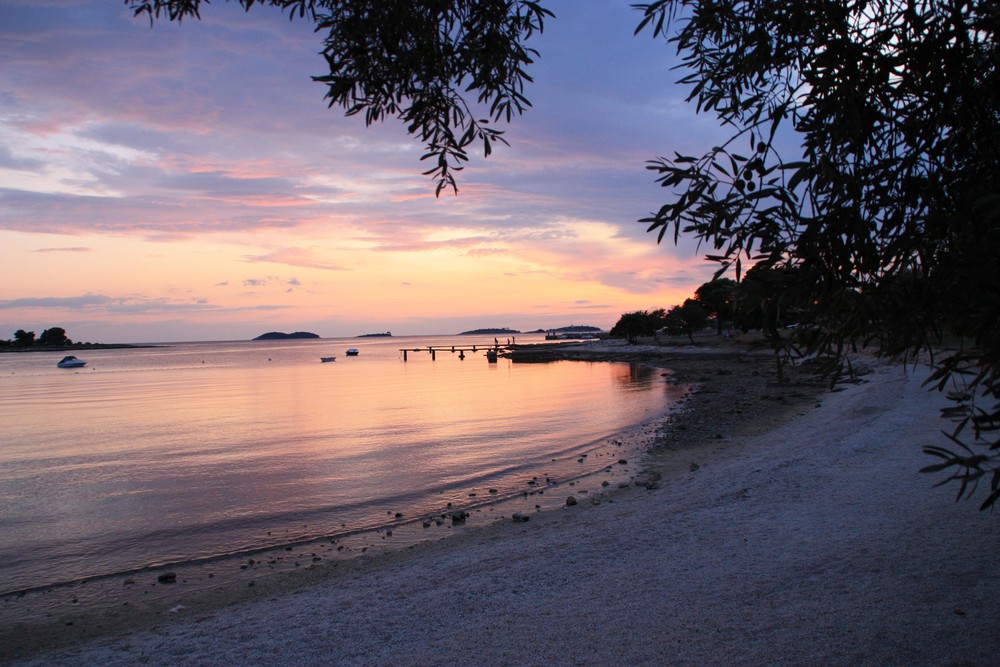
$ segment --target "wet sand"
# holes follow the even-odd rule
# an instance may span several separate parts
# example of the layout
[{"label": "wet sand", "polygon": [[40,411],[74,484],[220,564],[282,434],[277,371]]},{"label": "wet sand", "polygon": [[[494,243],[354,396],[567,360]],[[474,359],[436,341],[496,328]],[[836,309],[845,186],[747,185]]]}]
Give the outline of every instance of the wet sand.
[{"label": "wet sand", "polygon": [[[442,540],[291,572],[250,585],[252,578],[195,595],[176,584],[169,599],[99,610],[72,604],[43,623],[6,625],[0,637],[4,660],[20,664],[550,664],[995,664],[1000,623],[998,521],[969,503],[953,503],[953,489],[932,489],[935,479],[915,472],[925,462],[919,445],[938,441],[940,397],[920,388],[920,376],[877,364],[861,381],[832,394],[799,373],[784,387],[773,383],[773,361],[737,348],[709,351],[592,348],[590,358],[634,357],[672,370],[671,381],[696,387],[677,412],[648,434],[657,446],[626,488],[576,495],[577,505],[564,504],[573,489],[559,488],[560,506],[517,522],[506,516]],[[4,602],[4,619],[16,618],[16,600]]]}]

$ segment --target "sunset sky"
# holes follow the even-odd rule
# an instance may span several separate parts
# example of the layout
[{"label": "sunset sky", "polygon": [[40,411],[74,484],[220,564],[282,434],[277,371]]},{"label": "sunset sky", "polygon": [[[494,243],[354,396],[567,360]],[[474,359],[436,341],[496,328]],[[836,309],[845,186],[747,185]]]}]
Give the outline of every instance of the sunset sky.
[{"label": "sunset sky", "polygon": [[527,95],[535,107],[511,123],[504,145],[485,160],[478,154],[458,176],[460,192],[437,197],[419,159],[423,146],[394,121],[372,128],[325,105],[325,88],[309,78],[326,72],[321,39],[308,24],[263,7],[245,13],[236,3],[215,2],[203,8],[201,20],[174,24],[135,18],[121,0],[0,0],[0,339],[13,338],[13,331],[63,327],[74,341],[115,342],[248,339],[266,331],[308,330],[328,338],[391,330],[395,335],[449,333],[486,326],[529,330],[579,324],[610,328],[623,312],[679,304],[712,275],[713,265],[701,258],[693,241],[657,243],[637,220],[656,210],[664,198],[645,162],[675,151],[701,153],[722,135],[712,117],[696,117],[679,84],[672,48],[648,35],[632,36],[639,17],[626,0],[553,0],[543,3],[558,15],[528,44],[541,51]]}]

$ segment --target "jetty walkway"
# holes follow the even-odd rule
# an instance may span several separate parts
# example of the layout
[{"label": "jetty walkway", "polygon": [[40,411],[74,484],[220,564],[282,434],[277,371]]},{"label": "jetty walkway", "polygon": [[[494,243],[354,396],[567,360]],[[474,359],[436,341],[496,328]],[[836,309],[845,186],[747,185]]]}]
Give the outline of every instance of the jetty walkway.
[{"label": "jetty walkway", "polygon": [[404,362],[408,360],[408,353],[415,352],[425,352],[430,353],[432,360],[436,360],[437,353],[444,352],[457,353],[459,359],[464,359],[466,352],[476,353],[481,351],[485,352],[488,360],[495,363],[497,356],[502,352],[506,352],[515,349],[516,345],[502,345],[498,344],[490,345],[483,345],[462,346],[458,345],[434,346],[430,346],[411,348],[401,348],[398,350],[402,353]]}]

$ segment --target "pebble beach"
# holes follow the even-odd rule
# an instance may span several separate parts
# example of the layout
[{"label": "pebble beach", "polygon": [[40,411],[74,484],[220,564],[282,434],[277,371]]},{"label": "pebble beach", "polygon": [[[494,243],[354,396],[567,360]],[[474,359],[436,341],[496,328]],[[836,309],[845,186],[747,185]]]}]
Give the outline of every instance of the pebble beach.
[{"label": "pebble beach", "polygon": [[858,379],[833,391],[799,371],[784,384],[775,383],[773,359],[741,348],[666,348],[595,343],[572,348],[581,359],[639,360],[662,368],[671,381],[690,388],[689,396],[656,427],[650,452],[631,482],[601,493],[583,495],[552,509],[518,517],[508,516],[453,536],[338,564],[194,595],[181,590],[155,604],[70,609],[41,623],[17,624],[17,601],[4,601],[5,628],[0,631],[0,658],[13,665],[427,665],[431,664],[558,665],[988,665],[1000,663],[1000,548],[1000,526],[994,513],[978,511],[976,500],[955,502],[953,486],[935,487],[940,478],[917,473],[928,462],[920,446],[942,442],[941,396],[921,386],[926,369],[862,360]]}]

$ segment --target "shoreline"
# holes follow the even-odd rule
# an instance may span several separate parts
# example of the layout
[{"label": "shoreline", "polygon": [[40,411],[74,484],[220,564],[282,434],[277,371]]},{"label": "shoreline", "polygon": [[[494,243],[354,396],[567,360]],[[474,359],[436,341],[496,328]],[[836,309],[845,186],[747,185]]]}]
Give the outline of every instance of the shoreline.
[{"label": "shoreline", "polygon": [[[412,526],[398,526],[388,531],[392,544],[385,542],[385,531],[367,532],[339,542],[337,552],[319,542],[301,545],[287,555],[277,548],[249,555],[243,572],[234,571],[234,559],[220,559],[206,567],[143,568],[129,576],[111,576],[29,592],[28,596],[4,595],[0,615],[6,628],[0,631],[0,661],[75,644],[88,638],[110,636],[155,625],[176,615],[178,607],[204,612],[265,594],[296,589],[311,582],[365,568],[403,553],[425,548],[425,544],[466,539],[519,512],[537,521],[540,515],[564,509],[566,496],[577,495],[581,509],[629,491],[628,486],[658,486],[657,479],[672,466],[668,450],[684,458],[697,439],[719,447],[718,429],[747,421],[733,405],[750,400],[749,387],[766,387],[769,360],[739,349],[680,351],[668,347],[620,346],[603,342],[545,344],[521,349],[531,356],[543,351],[548,361],[554,351],[559,358],[599,362],[634,362],[654,367],[670,373],[669,384],[697,386],[665,415],[639,427],[634,434],[632,450],[643,449],[638,461],[615,470],[616,477],[599,476],[601,470],[584,476],[590,482],[557,484],[533,495],[485,505],[453,531],[431,535]],[[794,384],[781,388],[763,417],[769,423],[791,395],[793,401],[804,396]],[[165,585],[155,579],[158,575],[173,570],[184,585]],[[256,577],[265,563],[279,571]],[[748,372],[737,372],[733,365],[753,367]]]},{"label": "shoreline", "polygon": [[116,349],[138,349],[160,347],[166,347],[170,344],[114,344],[96,343],[92,344],[84,343],[65,346],[42,346],[26,348],[4,347],[0,347],[0,354],[42,353],[47,352],[87,351]]},{"label": "shoreline", "polygon": [[598,501],[532,515],[529,522],[500,521],[445,539],[347,562],[332,569],[317,568],[203,600],[185,600],[174,609],[118,614],[60,628],[41,654],[22,648],[23,665],[266,663],[273,664],[749,664],[988,664],[1000,648],[996,544],[1000,534],[995,517],[978,512],[972,503],[953,503],[953,488],[932,489],[935,478],[920,474],[919,438],[936,436],[938,396],[920,388],[920,378],[877,363],[860,383],[831,393],[799,377],[780,389],[770,384],[771,357],[700,359],[698,353],[667,351],[666,356],[645,362],[673,369],[673,380],[699,386],[653,437],[660,446],[648,458],[649,485],[632,484]]},{"label": "shoreline", "polygon": [[[640,443],[649,440],[651,427],[659,420],[654,418],[617,432],[614,437],[600,438],[580,446],[562,460],[575,460],[583,468],[569,476],[527,482],[525,490],[497,494],[473,493],[453,511],[464,517],[454,521],[451,501],[430,511],[384,516],[382,524],[348,529],[295,541],[249,547],[240,551],[153,565],[0,593],[0,662],[5,656],[7,634],[18,637],[24,649],[29,647],[23,635],[47,637],[67,632],[61,625],[107,626],[106,620],[120,616],[118,605],[126,606],[133,621],[138,609],[158,615],[171,606],[197,598],[199,606],[218,606],[218,599],[230,600],[241,597],[240,587],[261,585],[267,577],[288,585],[288,576],[300,576],[299,569],[329,571],[355,560],[369,560],[386,552],[408,549],[423,543],[451,539],[454,533],[473,531],[516,513],[528,515],[560,508],[567,493],[586,499],[601,498],[634,477],[638,458],[646,452]],[[159,579],[164,575],[170,577],[169,585]],[[103,618],[106,622],[94,623],[95,618]]]}]

